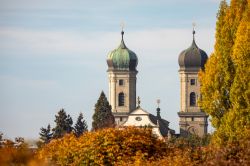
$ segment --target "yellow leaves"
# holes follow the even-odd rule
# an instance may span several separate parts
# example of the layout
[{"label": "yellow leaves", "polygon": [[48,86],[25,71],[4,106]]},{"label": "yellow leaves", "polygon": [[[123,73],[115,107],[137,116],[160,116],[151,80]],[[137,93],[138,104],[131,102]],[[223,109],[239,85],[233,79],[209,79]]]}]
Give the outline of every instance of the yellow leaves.
[{"label": "yellow leaves", "polygon": [[[194,146],[191,142],[196,141],[186,140],[180,138],[173,142],[163,142],[154,138],[150,130],[146,129],[127,128],[122,130],[114,129],[107,129],[94,132],[88,132],[78,138],[71,134],[67,135],[60,139],[53,140],[48,144],[38,151],[36,156],[26,154],[26,149],[17,149],[12,147],[0,148],[0,165],[7,166],[7,165],[20,164],[31,166],[68,165],[74,166],[85,165],[96,165],[135,166],[146,166],[159,165],[169,166],[216,165],[228,165],[238,163],[241,165],[249,165],[250,159],[250,153],[249,149],[250,143],[250,130],[245,130],[244,135],[238,143],[225,145],[224,147],[217,147],[212,144],[206,147]],[[20,156],[14,158],[12,156]],[[25,157],[25,161],[21,156]]]},{"label": "yellow leaves", "polygon": [[156,139],[152,136],[151,129],[126,128],[124,129],[114,129],[110,128],[93,132],[88,132],[77,138],[72,134],[67,135],[63,138],[52,141],[37,153],[40,159],[45,159],[50,160],[59,165],[79,165],[83,164],[88,165],[94,164],[101,165],[113,165],[120,164],[124,162],[133,162],[139,157],[133,157],[139,154],[143,160],[150,157],[155,157],[159,155],[159,154],[163,154],[163,150],[162,146],[165,146],[164,142]]},{"label": "yellow leaves", "polygon": [[0,145],[0,164],[1,166],[18,165],[37,166],[47,166],[47,162],[46,164],[43,160],[39,160],[35,158],[34,157],[34,152],[26,146],[14,147],[13,145],[11,146],[7,145],[6,147],[4,144],[2,148]]},{"label": "yellow leaves", "polygon": [[205,71],[199,74],[201,85],[201,89],[202,99],[199,103],[202,109],[212,117],[212,124],[217,130],[213,139],[217,140],[218,144],[232,140],[237,140],[237,136],[241,131],[245,124],[249,124],[250,116],[250,112],[243,111],[246,109],[250,110],[250,73],[249,75],[250,67],[250,5],[248,0],[232,0],[230,6],[226,6],[225,1],[222,2],[218,16],[216,31],[216,39],[214,52],[210,57],[205,66]]}]

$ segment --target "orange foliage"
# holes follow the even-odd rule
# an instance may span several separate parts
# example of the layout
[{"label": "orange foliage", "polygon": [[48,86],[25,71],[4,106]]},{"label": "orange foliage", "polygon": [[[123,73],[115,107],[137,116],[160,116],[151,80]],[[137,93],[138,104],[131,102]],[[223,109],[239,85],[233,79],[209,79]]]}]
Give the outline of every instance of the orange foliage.
[{"label": "orange foliage", "polygon": [[245,137],[239,141],[220,147],[213,144],[202,146],[201,139],[197,137],[185,138],[178,138],[170,140],[166,142],[159,140],[153,136],[150,129],[136,128],[127,128],[122,130],[116,129],[106,129],[94,132],[88,132],[78,138],[73,135],[75,134],[68,134],[62,138],[53,140],[48,144],[43,147],[36,152],[31,151],[27,146],[14,147],[10,144],[0,148],[0,166],[19,165],[38,166],[61,165],[95,165],[146,166],[156,166],[160,165],[169,166],[188,166],[207,165],[211,166],[224,165],[250,165],[250,132],[247,132]]},{"label": "orange foliage", "polygon": [[2,166],[19,165],[36,166],[45,166],[46,164],[42,161],[38,160],[34,158],[34,152],[25,145],[23,145],[19,147],[14,147],[9,144],[3,147],[0,147],[0,165]]},{"label": "orange foliage", "polygon": [[43,159],[50,160],[59,165],[120,165],[126,163],[132,163],[136,161],[143,160],[155,160],[158,156],[163,156],[166,151],[166,144],[162,141],[156,138],[152,134],[151,129],[127,128],[122,130],[110,128],[93,132],[88,132],[84,134],[78,138],[71,134],[67,135],[60,139],[53,140],[40,151],[38,153],[38,158]]},{"label": "orange foliage", "polygon": [[173,144],[168,144],[168,147],[172,149],[162,158],[158,160],[152,161],[146,161],[143,165],[148,166],[154,165],[155,166],[161,165],[168,166],[198,166],[202,165],[207,166],[218,166],[216,165],[225,166],[231,165],[238,166],[250,166],[250,133],[249,131],[246,137],[239,139],[241,141],[233,142],[224,146],[217,147],[217,145],[210,143],[210,145],[202,147],[199,146],[193,147],[185,143],[187,146],[179,146],[179,144],[183,145],[183,142],[176,142]]}]

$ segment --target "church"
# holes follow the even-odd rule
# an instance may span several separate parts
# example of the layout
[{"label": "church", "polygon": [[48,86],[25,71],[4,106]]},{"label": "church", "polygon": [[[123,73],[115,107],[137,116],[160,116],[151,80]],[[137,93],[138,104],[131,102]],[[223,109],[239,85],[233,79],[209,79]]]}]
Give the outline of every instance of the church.
[{"label": "church", "polygon": [[[109,102],[112,107],[112,112],[115,118],[115,122],[118,127],[130,126],[143,127],[147,126],[152,128],[153,134],[157,135],[160,138],[168,138],[175,135],[175,131],[169,128],[169,122],[161,117],[159,105],[160,101],[157,99],[158,107],[156,110],[156,115],[151,114],[144,109],[140,107],[140,100],[136,95],[136,81],[138,72],[136,68],[138,64],[138,56],[126,46],[124,40],[124,30],[121,33],[121,42],[119,46],[108,54],[107,60],[108,70],[107,69],[109,85]],[[198,72],[203,69],[208,57],[206,53],[195,44],[195,32],[193,29],[193,40],[191,46],[180,53],[178,61],[180,66],[179,70],[181,94],[180,95],[180,110],[178,113],[179,118],[180,136],[186,137],[190,134],[195,134],[201,137],[207,134],[207,129],[208,123],[207,121],[208,115],[203,112],[197,103],[198,99],[201,97],[200,90],[200,84],[198,78]]]}]

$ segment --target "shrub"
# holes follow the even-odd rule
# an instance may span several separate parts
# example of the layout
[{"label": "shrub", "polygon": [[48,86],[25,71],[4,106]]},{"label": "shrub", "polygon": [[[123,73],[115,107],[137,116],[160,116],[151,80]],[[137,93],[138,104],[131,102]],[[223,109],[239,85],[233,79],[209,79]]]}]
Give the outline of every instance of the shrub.
[{"label": "shrub", "polygon": [[109,129],[105,129],[94,132],[87,132],[78,138],[73,135],[74,134],[69,134],[64,137],[60,139],[53,140],[40,151],[38,153],[38,158],[43,159],[49,160],[59,165],[121,165],[131,163],[142,160],[155,160],[158,156],[163,156],[166,151],[166,144],[162,141],[153,136],[151,129],[128,128],[122,129],[117,129],[111,128]]}]

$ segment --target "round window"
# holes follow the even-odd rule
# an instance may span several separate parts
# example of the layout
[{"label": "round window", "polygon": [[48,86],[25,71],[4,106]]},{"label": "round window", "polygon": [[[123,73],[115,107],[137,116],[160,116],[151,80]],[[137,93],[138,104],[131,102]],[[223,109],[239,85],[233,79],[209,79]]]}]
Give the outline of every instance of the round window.
[{"label": "round window", "polygon": [[143,119],[141,117],[137,117],[135,118],[137,121],[141,121]]}]

